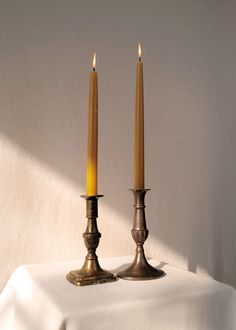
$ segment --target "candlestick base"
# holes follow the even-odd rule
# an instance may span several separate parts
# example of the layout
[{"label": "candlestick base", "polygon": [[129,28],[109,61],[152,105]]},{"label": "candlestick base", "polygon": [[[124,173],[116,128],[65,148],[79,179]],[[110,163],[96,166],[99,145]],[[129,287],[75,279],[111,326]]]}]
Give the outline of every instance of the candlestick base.
[{"label": "candlestick base", "polygon": [[97,200],[104,195],[97,195],[91,196],[83,195],[82,197],[86,199],[87,214],[86,216],[88,219],[87,227],[85,232],[83,235],[84,239],[88,252],[83,267],[79,270],[73,270],[68,273],[66,277],[68,281],[75,285],[80,286],[99,284],[104,283],[116,281],[118,279],[110,272],[102,269],[99,264],[97,256],[95,252],[99,243],[101,235],[97,228],[98,206]]},{"label": "candlestick base", "polygon": [[144,253],[135,256],[135,258],[131,266],[124,270],[119,272],[117,275],[117,277],[128,280],[147,280],[156,279],[165,275],[163,271],[153,267],[148,263],[145,257]]},{"label": "candlestick base", "polygon": [[135,212],[134,223],[133,228],[131,232],[134,240],[136,244],[136,254],[133,263],[126,269],[117,273],[117,277],[128,280],[147,280],[156,279],[164,276],[165,275],[164,271],[158,269],[153,267],[147,262],[144,251],[143,245],[147,238],[149,233],[146,227],[145,210],[145,205],[144,201],[146,192],[150,189],[131,189],[134,195],[135,201],[135,206],[134,204]]},{"label": "candlestick base", "polygon": [[79,270],[70,271],[67,275],[66,277],[68,281],[75,285],[80,286],[99,284],[111,282],[116,281],[116,277],[111,273],[108,271],[103,270],[100,266],[98,262],[98,260],[85,260],[83,267]]}]

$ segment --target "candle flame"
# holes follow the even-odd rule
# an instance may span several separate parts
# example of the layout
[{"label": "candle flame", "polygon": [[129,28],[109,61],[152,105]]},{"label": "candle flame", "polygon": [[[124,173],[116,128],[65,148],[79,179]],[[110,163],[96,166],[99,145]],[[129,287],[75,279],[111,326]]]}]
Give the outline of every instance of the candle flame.
[{"label": "candle flame", "polygon": [[94,72],[96,68],[96,53],[94,52],[92,65]]},{"label": "candle flame", "polygon": [[138,47],[138,57],[140,62],[141,60],[141,54],[142,56],[141,51],[141,46],[139,42]]}]

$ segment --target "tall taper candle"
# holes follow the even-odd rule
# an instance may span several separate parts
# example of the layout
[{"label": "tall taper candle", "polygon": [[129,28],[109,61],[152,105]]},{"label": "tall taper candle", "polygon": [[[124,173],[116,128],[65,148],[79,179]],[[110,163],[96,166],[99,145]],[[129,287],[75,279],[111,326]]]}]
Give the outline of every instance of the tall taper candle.
[{"label": "tall taper candle", "polygon": [[94,52],[93,61],[93,69],[90,75],[89,98],[89,102],[88,125],[88,144],[87,149],[88,147],[87,160],[87,196],[97,195],[97,185],[98,151],[98,81],[96,69],[96,55]]},{"label": "tall taper candle", "polygon": [[141,47],[139,43],[138,52],[138,60],[136,72],[136,93],[135,116],[135,164],[134,187],[136,189],[144,189],[144,102],[143,79],[143,64],[141,58]]}]

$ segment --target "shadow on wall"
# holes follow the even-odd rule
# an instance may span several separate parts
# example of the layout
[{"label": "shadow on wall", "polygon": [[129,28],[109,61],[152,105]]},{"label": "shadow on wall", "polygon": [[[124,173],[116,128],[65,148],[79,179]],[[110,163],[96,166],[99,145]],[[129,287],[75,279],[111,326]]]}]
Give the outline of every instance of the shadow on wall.
[{"label": "shadow on wall", "polygon": [[[188,259],[188,269],[193,272],[202,271],[211,275],[216,279],[235,286],[236,270],[233,264],[236,253],[236,246],[234,242],[234,235],[236,228],[235,216],[236,212],[235,194],[236,190],[235,168],[236,158],[234,150],[236,116],[231,105],[224,106],[226,101],[231,99],[233,94],[233,84],[228,86],[229,81],[233,79],[229,64],[221,69],[222,82],[215,82],[218,74],[215,67],[217,62],[210,66],[210,75],[204,78],[202,86],[197,86],[197,76],[188,87],[184,77],[177,83],[179,90],[185,89],[185,95],[171,93],[177,104],[173,107],[173,100],[167,100],[160,119],[162,127],[158,127],[159,133],[157,139],[157,145],[150,146],[149,154],[153,156],[151,150],[155,150],[155,159],[148,159],[151,164],[150,174],[154,178],[157,191],[156,202],[152,201],[152,208],[150,212],[151,219],[157,218],[157,224],[152,220],[150,228],[153,236],[168,245],[172,251],[165,250],[164,254],[172,254],[175,250],[184,260],[179,258],[178,262],[183,265]],[[163,259],[170,261],[167,256]],[[201,94],[203,99],[198,99]]]}]

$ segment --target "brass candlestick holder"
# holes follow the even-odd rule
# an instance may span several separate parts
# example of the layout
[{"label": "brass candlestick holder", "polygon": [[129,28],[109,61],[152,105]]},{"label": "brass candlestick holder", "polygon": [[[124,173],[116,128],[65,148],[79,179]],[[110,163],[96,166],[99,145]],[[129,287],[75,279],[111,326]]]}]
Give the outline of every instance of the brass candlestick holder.
[{"label": "brass candlestick holder", "polygon": [[96,195],[92,196],[82,195],[81,197],[86,198],[86,208],[87,212],[86,216],[88,220],[86,230],[83,235],[84,240],[88,253],[85,259],[83,267],[79,270],[74,270],[69,272],[66,277],[71,283],[78,286],[82,286],[94,284],[98,284],[116,281],[116,277],[112,273],[102,269],[99,264],[97,255],[96,254],[96,250],[98,246],[101,235],[97,228],[98,206],[98,199],[104,195]]},{"label": "brass candlestick holder", "polygon": [[137,245],[136,250],[136,254],[133,263],[126,269],[118,273],[117,277],[129,280],[146,280],[155,279],[164,276],[165,274],[163,271],[153,267],[147,262],[144,251],[143,245],[147,238],[149,233],[146,226],[145,211],[145,198],[146,192],[151,189],[129,189],[134,193],[135,203],[134,205],[135,211],[133,228],[131,232],[133,238]]}]

